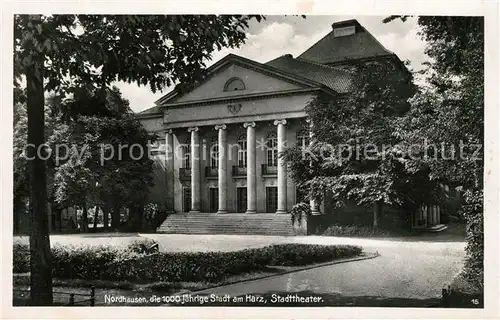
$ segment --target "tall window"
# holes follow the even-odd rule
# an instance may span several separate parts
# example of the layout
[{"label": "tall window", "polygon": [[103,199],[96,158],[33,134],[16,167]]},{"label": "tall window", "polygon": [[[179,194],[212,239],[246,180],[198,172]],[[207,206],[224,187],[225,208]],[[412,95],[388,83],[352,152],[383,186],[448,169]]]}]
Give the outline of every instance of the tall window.
[{"label": "tall window", "polygon": [[304,129],[297,132],[297,146],[304,150],[308,148],[310,142],[310,138],[309,133],[307,130]]},{"label": "tall window", "polygon": [[275,132],[272,132],[268,134],[266,141],[266,151],[267,165],[270,166],[277,166],[278,162],[278,153],[277,136]]},{"label": "tall window", "polygon": [[217,138],[213,138],[210,145],[210,158],[211,168],[218,168],[218,160],[219,156],[218,143]]},{"label": "tall window", "polygon": [[244,213],[247,209],[247,188],[245,187],[238,187],[237,190],[237,212],[240,213]]},{"label": "tall window", "polygon": [[183,190],[183,195],[182,193],[183,199],[183,208],[182,206],[183,212],[189,212],[191,209],[191,188],[189,187],[183,187],[182,192]]},{"label": "tall window", "polygon": [[182,144],[183,162],[183,167],[187,169],[191,168],[191,149],[190,140],[188,139],[186,143],[183,146]]},{"label": "tall window", "polygon": [[247,166],[247,145],[246,136],[244,135],[240,135],[237,140],[238,148],[237,158],[238,160],[238,167],[242,168],[246,168]]},{"label": "tall window", "polygon": [[266,212],[271,213],[273,213],[277,211],[277,187],[266,187]]}]

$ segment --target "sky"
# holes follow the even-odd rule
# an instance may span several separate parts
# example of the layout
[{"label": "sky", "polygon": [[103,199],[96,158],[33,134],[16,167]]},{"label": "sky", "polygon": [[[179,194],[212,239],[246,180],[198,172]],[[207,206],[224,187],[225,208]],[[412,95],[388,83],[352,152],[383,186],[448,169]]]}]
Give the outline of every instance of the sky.
[{"label": "sky", "polygon": [[[418,29],[415,17],[404,22],[397,20],[384,24],[382,16],[308,16],[304,18],[296,16],[267,16],[265,20],[258,23],[256,21],[252,22],[247,30],[247,40],[239,49],[223,49],[213,54],[213,59],[206,65],[209,66],[228,54],[232,53],[263,63],[285,54],[292,54],[295,58],[332,30],[331,24],[341,20],[355,19],[371,33],[380,42],[389,50],[395,53],[402,60],[409,60],[413,69],[418,70],[426,59],[424,52],[425,42],[417,35]],[[139,86],[135,84],[117,83],[116,85],[121,91],[123,96],[130,101],[130,106],[134,112],[138,112],[153,106],[155,101],[170,91],[173,88],[165,88],[162,92],[152,93],[149,87]]]}]

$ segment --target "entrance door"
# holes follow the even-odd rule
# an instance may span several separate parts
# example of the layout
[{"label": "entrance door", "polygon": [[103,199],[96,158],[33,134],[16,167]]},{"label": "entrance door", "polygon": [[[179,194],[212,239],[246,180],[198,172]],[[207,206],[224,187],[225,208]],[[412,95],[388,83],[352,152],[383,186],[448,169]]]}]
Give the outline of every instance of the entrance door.
[{"label": "entrance door", "polygon": [[214,213],[218,211],[218,188],[211,188],[210,187],[209,192],[210,211],[210,212]]},{"label": "entrance door", "polygon": [[271,213],[276,213],[277,209],[277,187],[266,187],[266,212]]},{"label": "entrance door", "polygon": [[189,212],[191,209],[191,189],[190,187],[186,187],[184,188],[183,189],[183,212]]},{"label": "entrance door", "polygon": [[247,209],[247,188],[245,187],[238,187],[237,190],[237,212],[240,213],[245,213]]}]

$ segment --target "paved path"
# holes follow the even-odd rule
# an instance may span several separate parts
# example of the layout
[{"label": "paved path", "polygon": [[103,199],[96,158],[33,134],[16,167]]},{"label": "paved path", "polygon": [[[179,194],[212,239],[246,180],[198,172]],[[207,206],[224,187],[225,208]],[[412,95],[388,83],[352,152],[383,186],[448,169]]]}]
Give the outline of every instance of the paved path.
[{"label": "paved path", "polygon": [[270,292],[313,292],[317,294],[335,294],[351,297],[368,297],[418,299],[426,299],[439,298],[441,294],[441,288],[459,272],[463,264],[465,242],[431,242],[409,241],[402,242],[394,241],[310,236],[308,237],[295,237],[294,242],[303,243],[332,244],[354,244],[361,245],[368,252],[378,251],[382,256],[372,259],[322,267],[255,281],[206,290],[199,293],[211,293],[237,295],[242,295],[250,293],[263,294]]}]

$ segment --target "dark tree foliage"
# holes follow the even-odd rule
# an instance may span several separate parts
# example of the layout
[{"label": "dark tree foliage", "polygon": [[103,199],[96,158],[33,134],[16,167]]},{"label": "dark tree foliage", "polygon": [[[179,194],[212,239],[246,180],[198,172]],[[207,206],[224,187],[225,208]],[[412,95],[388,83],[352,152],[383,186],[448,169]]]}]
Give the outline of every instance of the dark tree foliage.
[{"label": "dark tree foliage", "polygon": [[84,95],[67,102],[65,107],[66,115],[72,117],[66,141],[71,146],[69,158],[55,169],[55,200],[67,206],[117,208],[119,212],[113,212],[112,227],[118,229],[120,225],[119,209],[130,205],[144,202],[152,182],[152,168],[153,162],[150,158],[148,146],[157,139],[144,129],[128,107],[128,101],[123,99],[118,89],[114,87],[110,90],[106,90],[106,108],[93,108],[86,105],[95,101],[93,96]]},{"label": "dark tree foliage", "polygon": [[[428,86],[423,88],[412,98],[410,112],[396,127],[407,145],[414,144],[424,145],[424,140],[429,144],[448,146],[445,150],[434,150],[435,156],[413,162],[415,167],[424,166],[428,167],[432,179],[442,179],[463,192],[465,201],[461,210],[467,222],[467,256],[465,266],[465,276],[478,288],[483,288],[483,202],[484,144],[484,19],[480,17],[426,17],[417,17],[421,37],[427,42],[425,53],[431,58],[424,73],[428,78]],[[400,18],[404,20],[408,17],[391,16],[386,21]],[[424,146],[420,151],[426,151]]]},{"label": "dark tree foliage", "polygon": [[408,98],[414,94],[415,88],[411,80],[392,61],[384,60],[368,64],[356,63],[353,71],[351,89],[348,94],[334,96],[322,94],[311,100],[305,109],[311,122],[314,141],[310,149],[305,153],[297,147],[287,150],[283,155],[291,169],[294,180],[302,187],[306,187],[311,190],[313,198],[320,199],[324,192],[331,192],[331,197],[339,207],[347,200],[354,200],[360,205],[370,205],[376,203],[384,203],[405,208],[408,213],[413,211],[422,204],[434,201],[436,184],[429,180],[425,168],[413,171],[407,167],[408,159],[399,147],[400,139],[394,132],[394,125],[409,109]]}]

